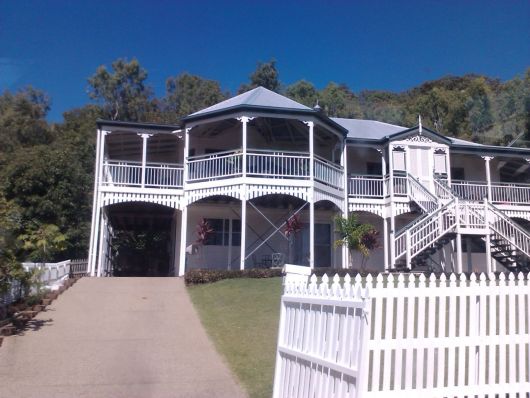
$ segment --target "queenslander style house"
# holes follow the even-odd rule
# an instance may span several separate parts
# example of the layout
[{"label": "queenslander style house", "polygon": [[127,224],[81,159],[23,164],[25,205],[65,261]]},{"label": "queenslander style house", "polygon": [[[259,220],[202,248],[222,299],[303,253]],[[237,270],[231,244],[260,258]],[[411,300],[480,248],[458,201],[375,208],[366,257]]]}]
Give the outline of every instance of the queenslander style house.
[{"label": "queenslander style house", "polygon": [[98,121],[95,185],[88,271],[93,276],[114,275],[119,262],[112,244],[118,229],[150,228],[154,231],[166,231],[167,241],[153,259],[142,259],[141,266],[176,276],[195,268],[241,269],[291,263],[312,267],[359,267],[360,258],[349,258],[347,249],[335,247],[335,217],[356,213],[360,221],[372,224],[379,232],[380,247],[373,251],[366,264],[366,270],[389,271],[403,269],[465,272],[480,271],[528,270],[530,263],[530,150],[509,147],[487,146],[444,136],[421,125],[409,128],[368,120],[334,118],[260,87],[185,117],[181,126],[105,121]]}]

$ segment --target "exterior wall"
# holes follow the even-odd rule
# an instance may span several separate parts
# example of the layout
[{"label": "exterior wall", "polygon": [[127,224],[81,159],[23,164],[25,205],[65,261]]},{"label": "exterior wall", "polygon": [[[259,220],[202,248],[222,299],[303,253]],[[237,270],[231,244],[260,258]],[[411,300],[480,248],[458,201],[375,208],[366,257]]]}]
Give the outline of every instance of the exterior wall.
[{"label": "exterior wall", "polygon": [[[472,181],[477,181],[486,182],[486,169],[485,160],[479,156],[475,155],[453,154],[455,155],[451,155],[451,168],[463,168],[464,170],[465,180]],[[497,166],[498,162],[494,159],[490,163],[491,177],[492,182],[496,181],[500,181],[500,174]]]},{"label": "exterior wall", "polygon": [[206,153],[206,150],[210,150],[214,149],[220,152],[242,148],[242,130],[241,123],[237,123],[233,128],[228,129],[217,135],[213,136],[200,136],[196,134],[191,129],[190,136],[190,152],[194,151],[196,155],[202,155]]},{"label": "exterior wall", "polygon": [[[187,270],[198,268],[239,269],[240,246],[203,245],[197,248],[195,254],[187,254]],[[188,207],[187,247],[196,241],[196,227],[202,218],[225,219],[240,220],[241,207],[240,203],[224,204],[205,204],[197,203]],[[290,250],[287,241],[280,232],[274,235],[252,255],[246,260],[245,267],[252,268],[262,261],[264,256],[269,256],[273,253],[283,253],[287,264],[310,254],[295,252],[301,243],[293,242]],[[247,255],[260,243],[261,237],[270,235],[274,229],[270,224],[249,205],[247,205]],[[341,267],[341,249],[333,249],[333,241],[335,240],[333,223],[334,213],[330,211],[323,211],[315,210],[315,220],[317,224],[329,224],[331,236],[330,254],[331,264],[315,264],[316,267],[330,265],[336,267]],[[289,209],[259,209],[276,225],[283,223],[289,216]],[[308,211],[303,210],[299,215],[300,223],[307,223],[309,218]],[[300,236],[293,239],[302,239],[299,232]],[[318,246],[318,235],[316,241]]]},{"label": "exterior wall", "polygon": [[367,174],[367,163],[381,163],[382,159],[382,155],[373,148],[365,147],[354,147],[348,146],[347,149],[348,150],[347,157],[348,161],[347,168],[347,174]]},{"label": "exterior wall", "polygon": [[[358,220],[363,223],[368,223],[374,226],[374,227],[379,233],[379,248],[372,251],[365,264],[365,269],[368,271],[373,271],[384,272],[384,241],[385,243],[384,234],[384,219],[374,214],[363,212],[357,212]],[[352,268],[359,270],[362,257],[359,253],[354,253],[350,261]]]}]

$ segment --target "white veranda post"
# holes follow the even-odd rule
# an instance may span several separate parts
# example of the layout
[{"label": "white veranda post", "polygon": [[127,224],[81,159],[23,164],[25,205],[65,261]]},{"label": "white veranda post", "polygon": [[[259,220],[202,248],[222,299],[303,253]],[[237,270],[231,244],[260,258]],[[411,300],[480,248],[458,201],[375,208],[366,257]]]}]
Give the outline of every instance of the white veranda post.
[{"label": "white veranda post", "polygon": [[[348,217],[348,208],[349,204],[348,199],[348,175],[346,171],[347,169],[347,150],[346,141],[347,140],[343,139],[341,149],[342,149],[341,156],[341,165],[344,171],[343,175],[344,197],[344,203],[342,211],[342,216],[346,218]],[[346,245],[342,245],[342,268],[348,268],[349,264],[349,253],[348,249]]]},{"label": "white veranda post", "polygon": [[[485,218],[487,226],[488,226],[487,231],[485,238],[487,268],[488,272],[492,272],[491,242],[491,237],[488,218],[490,213],[486,210],[485,211]],[[485,167],[487,186],[487,195],[489,197],[485,201],[485,210],[487,207],[487,200],[492,200],[491,172],[490,161],[494,158],[490,156],[481,156],[485,161]]]},{"label": "white veranda post", "polygon": [[[241,190],[241,231],[240,254],[240,268],[242,271],[245,267],[246,249],[246,221],[246,210],[247,206],[246,199],[246,185],[242,183]],[[249,117],[242,117],[237,119],[242,123],[242,174],[244,178],[246,176],[247,162],[247,125],[250,119]]]},{"label": "white veranda post", "polygon": [[[178,268],[178,276],[183,276],[185,272],[186,259],[187,227],[187,217],[188,207],[187,203],[184,202],[181,217],[180,247],[179,265]],[[184,165],[183,188],[185,189],[187,184],[188,176],[188,170],[189,166],[188,163],[189,141],[189,133],[192,128],[185,128],[184,155]]]},{"label": "white veranda post", "polygon": [[482,157],[485,161],[485,166],[487,185],[487,190],[488,198],[491,202],[492,198],[491,175],[490,161],[494,158],[490,156],[482,156]]},{"label": "white veranda post", "polygon": [[141,136],[142,140],[142,159],[141,180],[141,185],[143,189],[145,186],[146,169],[147,153],[147,139],[152,136],[149,134],[138,134]]},{"label": "white veranda post", "polygon": [[98,133],[95,174],[94,181],[95,187],[95,191],[93,203],[92,223],[89,250],[89,260],[88,269],[91,276],[95,276],[98,251],[98,238],[100,231],[101,208],[101,204],[99,190],[99,185],[101,178],[104,160],[105,142],[105,137],[109,132],[103,130],[99,130]]},{"label": "white veranda post", "polygon": [[[384,267],[385,271],[389,271],[389,264],[388,231],[388,227],[387,220],[385,215],[383,215],[383,229],[384,227],[383,236],[384,260]],[[381,163],[383,187],[383,198],[387,198],[387,185],[383,182],[385,181],[386,165],[385,151],[383,148],[377,150],[381,156]]]},{"label": "white veranda post", "polygon": [[314,122],[310,121],[305,123],[309,126],[309,150],[310,158],[309,171],[311,184],[309,198],[309,238],[309,265],[312,270],[315,266],[314,262],[315,224],[314,201]]}]

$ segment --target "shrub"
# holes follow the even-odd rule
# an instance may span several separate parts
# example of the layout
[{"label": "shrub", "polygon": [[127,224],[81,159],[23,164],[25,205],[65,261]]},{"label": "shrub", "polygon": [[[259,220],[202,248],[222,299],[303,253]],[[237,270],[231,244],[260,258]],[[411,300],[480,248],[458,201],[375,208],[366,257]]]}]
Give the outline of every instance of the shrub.
[{"label": "shrub", "polygon": [[201,269],[196,269],[186,272],[185,277],[185,285],[192,285],[210,283],[216,282],[224,279],[247,278],[265,278],[278,277],[282,275],[282,270],[277,268],[273,269],[268,269],[254,268],[256,269],[238,270],[223,270]]}]

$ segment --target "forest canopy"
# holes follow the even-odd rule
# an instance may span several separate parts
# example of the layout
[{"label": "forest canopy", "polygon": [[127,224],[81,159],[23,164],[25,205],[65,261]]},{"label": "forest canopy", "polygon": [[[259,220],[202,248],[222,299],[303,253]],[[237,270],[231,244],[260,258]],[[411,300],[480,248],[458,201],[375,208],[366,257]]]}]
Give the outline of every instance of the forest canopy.
[{"label": "forest canopy", "polygon": [[[148,71],[136,60],[117,59],[109,67],[101,66],[87,79],[89,103],[83,107],[66,111],[60,123],[50,123],[46,119],[52,100],[38,88],[28,87],[15,92],[5,91],[0,94],[0,275],[12,263],[23,260],[46,261],[86,257],[91,215],[96,122],[98,118],[116,120],[153,122],[179,124],[181,117],[224,100],[234,93],[224,92],[219,82],[183,72],[167,78],[165,95],[157,97],[148,81]],[[305,79],[288,85],[282,84],[276,61],[259,62],[256,68],[240,86],[238,93],[261,85],[311,107],[318,103],[327,116],[378,120],[407,127],[415,126],[420,114],[425,125],[445,135],[483,143],[499,145],[530,146],[530,68],[505,82],[485,76],[473,75],[442,77],[402,92],[374,90],[353,91],[345,84],[330,82],[320,90]],[[44,252],[39,242],[46,242]]]}]

